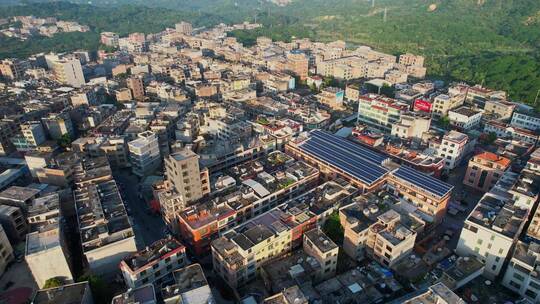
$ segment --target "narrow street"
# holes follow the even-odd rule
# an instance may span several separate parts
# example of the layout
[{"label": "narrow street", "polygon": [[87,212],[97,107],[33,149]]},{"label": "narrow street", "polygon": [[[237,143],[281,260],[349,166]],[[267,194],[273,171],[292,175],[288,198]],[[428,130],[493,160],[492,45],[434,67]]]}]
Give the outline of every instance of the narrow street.
[{"label": "narrow street", "polygon": [[132,174],[128,171],[115,172],[115,179],[119,186],[121,194],[128,211],[128,213],[133,222],[138,248],[141,249],[166,236],[166,228],[160,216],[148,212],[147,205],[143,200],[139,199],[138,193],[138,188],[139,184],[138,177]]}]

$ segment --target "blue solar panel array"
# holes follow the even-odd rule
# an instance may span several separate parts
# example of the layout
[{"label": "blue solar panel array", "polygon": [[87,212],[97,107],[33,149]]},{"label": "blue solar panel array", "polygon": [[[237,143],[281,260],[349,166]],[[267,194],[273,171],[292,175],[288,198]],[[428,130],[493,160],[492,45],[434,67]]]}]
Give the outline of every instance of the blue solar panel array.
[{"label": "blue solar panel array", "polygon": [[367,184],[370,185],[382,178],[389,171],[382,166],[382,162],[388,158],[384,155],[370,150],[357,144],[352,143],[346,139],[322,131],[316,130],[311,133],[311,137],[298,146],[301,150],[336,167]]},{"label": "blue solar panel array", "polygon": [[438,179],[420,172],[412,168],[406,166],[402,166],[392,173],[393,175],[410,183],[426,190],[440,197],[444,196],[453,189],[453,186]]}]

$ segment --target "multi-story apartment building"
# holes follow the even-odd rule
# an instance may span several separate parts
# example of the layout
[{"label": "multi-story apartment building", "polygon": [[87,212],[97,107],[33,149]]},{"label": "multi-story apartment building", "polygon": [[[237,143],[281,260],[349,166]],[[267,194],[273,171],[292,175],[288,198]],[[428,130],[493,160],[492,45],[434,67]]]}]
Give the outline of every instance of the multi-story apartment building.
[{"label": "multi-story apartment building", "polygon": [[172,280],[172,272],[186,265],[188,263],[185,252],[185,247],[177,241],[173,237],[159,240],[147,247],[143,250],[128,256],[120,262],[120,269],[126,285],[130,288],[136,288],[148,284],[153,284],[159,287],[161,284]]},{"label": "multi-story apartment building", "polygon": [[444,304],[464,304],[468,303],[461,298],[448,287],[443,283],[439,282],[429,287],[427,291],[419,295],[415,295],[414,297],[405,300],[400,303],[405,304],[435,303]]},{"label": "multi-story apartment building", "polygon": [[453,130],[443,136],[441,143],[437,150],[437,155],[445,159],[444,169],[451,170],[460,165],[463,158],[467,152],[467,146],[469,139],[467,135]]},{"label": "multi-story apartment building", "polygon": [[515,127],[521,128],[533,131],[537,131],[540,127],[540,116],[533,110],[524,111],[517,109],[513,114],[510,124]]},{"label": "multi-story apartment building", "polygon": [[12,262],[14,258],[13,249],[5,232],[3,227],[0,224],[0,275],[4,273],[8,264]]},{"label": "multi-story apartment building", "polygon": [[286,57],[286,62],[284,70],[288,71],[301,78],[299,79],[304,80],[308,77],[309,63],[309,59],[304,53],[300,52],[296,52],[292,51],[292,52],[288,53]]},{"label": "multi-story apartment building", "polygon": [[176,191],[170,181],[167,180],[163,182],[153,185],[153,191],[154,197],[159,203],[160,208],[159,208],[162,218],[164,222],[167,226],[170,231],[177,236],[181,235],[180,234],[179,221],[180,214],[182,210],[186,207],[186,203],[182,195]]},{"label": "multi-story apartment building", "polygon": [[116,296],[113,298],[111,304],[157,304],[158,302],[156,298],[155,289],[153,284],[147,284],[140,287],[133,289],[128,289],[126,292]]},{"label": "multi-story apartment building", "polygon": [[184,149],[168,156],[165,160],[165,173],[168,181],[170,181],[178,193],[182,195],[186,202],[190,203],[198,200],[210,193],[209,174],[206,168],[201,169],[199,162],[199,156],[190,149]]},{"label": "multi-story apartment building", "polygon": [[55,77],[58,82],[78,88],[84,86],[86,82],[83,72],[80,60],[75,58],[62,58],[64,59],[59,59],[52,62],[52,69]]},{"label": "multi-story apartment building", "polygon": [[304,233],[303,242],[303,251],[316,260],[321,266],[319,273],[315,274],[316,279],[321,281],[327,279],[334,277],[336,272],[339,247],[323,232],[319,228],[315,228]]},{"label": "multi-story apartment building", "polygon": [[516,108],[516,104],[507,101],[494,99],[492,100],[487,100],[485,103],[483,111],[484,111],[484,114],[490,115],[494,115],[496,119],[504,120],[508,120],[511,118],[515,108]]},{"label": "multi-story apartment building", "polygon": [[131,77],[126,80],[127,86],[131,91],[132,98],[138,100],[140,100],[144,98],[145,94],[143,81],[141,77]]},{"label": "multi-story apartment building", "polygon": [[448,117],[451,125],[461,130],[466,130],[464,131],[470,130],[476,128],[480,124],[482,117],[482,111],[478,111],[468,107],[463,106],[456,109],[448,110]]},{"label": "multi-story apartment building", "polygon": [[418,113],[410,112],[406,112],[401,115],[399,122],[392,125],[391,130],[392,135],[400,138],[409,139],[421,139],[423,134],[426,132],[428,132],[431,124],[431,117],[428,115],[423,115]]},{"label": "multi-story apartment building", "polygon": [[216,182],[216,190],[212,194],[213,199],[207,203],[189,207],[181,212],[179,221],[181,234],[184,240],[197,254],[201,255],[208,251],[211,241],[226,231],[251,219],[256,216],[260,215],[294,197],[299,195],[317,181],[319,175],[317,170],[302,162],[296,162],[291,158],[280,152],[275,152],[264,158],[247,162],[229,170],[233,183],[224,188],[220,188]]},{"label": "multi-story apartment building", "polygon": [[343,99],[344,101],[344,91],[339,88],[332,87],[328,87],[321,90],[323,91],[316,96],[317,100],[322,104],[334,110],[342,110],[344,107]]},{"label": "multi-story apartment building", "polygon": [[92,158],[102,157],[105,156],[109,162],[111,167],[116,168],[125,168],[130,166],[128,148],[125,137],[117,137],[114,136],[110,137],[86,137],[80,138],[71,143],[74,151],[82,153]]},{"label": "multi-story apartment building", "polygon": [[464,227],[461,232],[456,251],[461,256],[472,256],[485,263],[484,275],[489,278],[494,278],[501,272],[502,267],[516,242],[524,227],[529,214],[528,210],[516,207],[510,199],[506,201],[499,198],[490,193],[486,193],[465,221]]},{"label": "multi-story apartment building", "polygon": [[16,150],[11,140],[12,137],[19,132],[19,128],[18,124],[13,121],[9,120],[0,120],[0,156],[7,156]]},{"label": "multi-story apartment building", "polygon": [[11,58],[13,59],[5,59],[0,62],[0,75],[9,80],[16,80],[20,79],[24,77],[24,72],[31,67],[29,62],[24,60],[17,59]]},{"label": "multi-story apartment building", "polygon": [[68,111],[63,112],[54,114],[50,114],[49,116],[42,118],[42,122],[50,138],[57,140],[61,138],[65,135],[69,136],[70,140],[75,138],[75,132],[73,124]]},{"label": "multi-story apartment building", "polygon": [[540,268],[540,245],[534,241],[529,243],[519,241],[516,245],[502,281],[502,285],[517,293],[532,302],[536,303],[540,301],[540,278],[539,274]]},{"label": "multi-story apartment building", "polygon": [[59,303],[63,304],[67,303],[88,304],[95,304],[92,294],[90,286],[88,281],[75,283],[62,285],[63,286],[44,289],[38,290],[33,296],[31,304],[48,304]]},{"label": "multi-story apartment building", "polygon": [[20,208],[12,206],[4,205],[0,205],[0,221],[9,239],[12,244],[16,244],[23,240],[24,240],[25,236],[28,231],[28,226],[25,218],[23,213]]},{"label": "multi-story apartment building", "polygon": [[130,161],[132,166],[132,170],[135,175],[142,177],[150,174],[159,168],[161,164],[161,157],[159,148],[158,137],[153,131],[146,131],[138,134],[138,138],[128,143],[128,147],[130,155]]},{"label": "multi-story apartment building", "polygon": [[[299,218],[288,220],[280,217],[280,210],[275,209],[227,233],[212,242],[213,269],[219,275],[233,288],[249,283],[260,273],[262,267],[268,263],[290,252],[294,245],[293,239],[301,239],[305,231],[295,234],[292,228],[303,220]],[[311,236],[303,238],[304,248],[308,247],[307,254],[312,254],[318,264],[322,261],[320,277],[326,277],[335,271],[335,259],[337,258],[338,248],[325,234],[317,229],[311,231]]]},{"label": "multi-story apartment building", "polygon": [[193,29],[191,23],[186,22],[182,21],[182,22],[175,24],[175,28],[176,32],[186,35],[191,35]]},{"label": "multi-story apartment building", "polygon": [[456,108],[463,105],[465,99],[465,95],[454,95],[450,96],[445,94],[442,94],[435,97],[433,101],[433,114],[439,117],[442,117],[448,115],[449,110]]},{"label": "multi-story apartment building", "polygon": [[21,130],[22,136],[18,135],[11,138],[12,142],[17,149],[21,151],[26,151],[35,150],[39,145],[43,144],[46,140],[45,130],[40,122],[35,121],[25,123],[20,126]]},{"label": "multi-story apartment building", "polygon": [[57,215],[55,223],[44,225],[38,228],[33,232],[26,235],[26,241],[25,260],[38,286],[42,288],[47,280],[54,277],[61,279],[66,283],[73,283],[73,276],[70,265],[70,256],[65,239],[62,224]]},{"label": "multi-story apartment building", "polygon": [[498,180],[509,167],[511,163],[510,159],[498,155],[490,152],[483,152],[476,155],[469,161],[468,167],[463,182],[466,185],[483,192],[488,192],[495,184]]},{"label": "multi-story apartment building", "polygon": [[391,130],[392,126],[400,121],[402,113],[408,110],[409,106],[406,104],[390,98],[374,94],[359,97],[358,116],[358,123],[363,123],[376,128],[387,130]]},{"label": "multi-story apartment building", "polygon": [[490,120],[485,123],[484,128],[484,133],[488,134],[493,133],[497,135],[497,137],[508,138],[515,140],[521,141],[526,143],[535,145],[539,139],[539,135],[535,132],[530,130],[517,127],[501,122],[497,120]]},{"label": "multi-story apartment building", "polygon": [[34,200],[32,205],[29,209],[28,216],[28,222],[30,223],[32,232],[26,236],[26,242],[25,259],[36,282],[41,287],[45,284],[46,280],[51,278],[56,277],[62,280],[66,283],[73,282],[70,253],[66,243],[64,223],[60,210],[60,199],[58,193],[52,193]]},{"label": "multi-story apartment building", "polygon": [[174,284],[162,288],[161,293],[165,304],[173,304],[182,303],[187,300],[195,298],[202,303],[215,303],[212,293],[200,264],[192,264],[184,268],[173,271],[174,280]]},{"label": "multi-story apartment building", "polygon": [[393,209],[384,212],[377,207],[376,203],[378,197],[373,195],[367,195],[340,210],[340,221],[344,229],[344,239],[343,248],[346,254],[356,260],[362,260],[366,255],[380,262],[389,267],[392,267],[402,259],[411,254],[414,246],[417,234],[416,230],[423,226],[419,218],[407,217],[401,215]]},{"label": "multi-story apartment building", "polygon": [[91,272],[102,275],[109,275],[114,274],[120,261],[130,254],[137,251],[133,229],[126,211],[115,181],[110,179],[107,181],[97,181],[80,187],[74,191],[74,197],[79,227],[81,238],[82,250]]},{"label": "multi-story apartment building", "polygon": [[100,40],[101,44],[108,46],[114,47],[118,47],[118,45],[119,35],[113,32],[102,32],[100,35]]},{"label": "multi-story apartment building", "polygon": [[409,65],[414,66],[418,66],[423,67],[425,58],[422,56],[407,53],[405,54],[400,54],[398,63],[403,64],[409,66]]}]

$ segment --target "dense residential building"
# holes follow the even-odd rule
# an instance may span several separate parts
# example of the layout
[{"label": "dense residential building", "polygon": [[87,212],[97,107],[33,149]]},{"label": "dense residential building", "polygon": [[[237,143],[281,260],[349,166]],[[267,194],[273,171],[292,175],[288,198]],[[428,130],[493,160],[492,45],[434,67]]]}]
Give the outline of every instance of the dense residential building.
[{"label": "dense residential building", "polygon": [[31,300],[31,304],[65,304],[69,303],[86,304],[95,304],[94,299],[91,290],[90,285],[88,281],[82,282],[67,284],[61,286],[38,290],[33,296],[33,299]]},{"label": "dense residential building", "polygon": [[137,251],[133,229],[126,211],[121,197],[114,179],[106,181],[94,182],[85,186],[80,186],[74,193],[74,199],[75,201],[83,254],[92,272],[101,275],[110,275],[116,273],[117,265],[128,255]]},{"label": "dense residential building", "polygon": [[138,138],[128,143],[129,154],[132,167],[132,172],[139,177],[149,175],[158,169],[161,164],[161,157],[157,135],[151,131],[146,131],[138,134]]},{"label": "dense residential building", "polygon": [[424,133],[428,132],[430,128],[431,122],[431,117],[425,115],[414,113],[403,113],[400,118],[399,122],[392,124],[391,131],[391,135],[401,138],[408,139],[421,139]]},{"label": "dense residential building", "polygon": [[202,268],[200,264],[192,264],[185,267],[174,271],[173,274],[174,280],[174,284],[162,288],[161,293],[165,304],[188,303],[216,303],[209,286]]},{"label": "dense residential building", "polygon": [[51,114],[47,117],[42,118],[42,122],[50,138],[54,140],[58,140],[62,138],[62,137],[66,135],[71,139],[75,139],[75,132],[73,124],[68,112],[66,111],[61,113],[55,114]]},{"label": "dense residential building", "polygon": [[540,118],[538,114],[532,109],[525,111],[518,109],[513,113],[510,124],[515,127],[526,129],[532,131],[537,131],[540,127]]},{"label": "dense residential building", "polygon": [[480,123],[482,116],[482,111],[477,111],[467,107],[460,107],[453,110],[449,110],[448,115],[449,120],[451,125],[461,130],[467,131],[476,128]]},{"label": "dense residential building", "polygon": [[399,122],[403,112],[406,112],[409,106],[406,104],[390,98],[378,95],[371,94],[366,96],[360,96],[358,102],[359,102],[358,111],[358,123],[363,123],[378,128],[386,130],[390,130],[394,124]]},{"label": "dense residential building", "polygon": [[75,280],[72,273],[71,260],[71,255],[67,247],[64,224],[60,213],[60,202],[59,195],[57,193],[35,200],[28,214],[29,223],[33,226],[32,232],[26,235],[25,260],[38,286],[42,288],[47,280],[51,278],[57,278],[61,280],[65,283],[71,283]]},{"label": "dense residential building", "polygon": [[165,160],[165,172],[167,180],[171,182],[177,192],[184,198],[187,203],[196,201],[210,193],[209,171],[205,168],[201,168],[199,161],[199,156],[189,149],[184,149],[168,156]]},{"label": "dense residential building", "polygon": [[538,266],[540,266],[540,246],[537,242],[525,243],[519,240],[513,252],[502,281],[502,285],[524,297],[530,301],[535,302],[540,301],[540,279],[538,276]]},{"label": "dense residential building", "polygon": [[3,227],[0,225],[0,275],[5,273],[4,272],[6,271],[8,264],[12,262],[14,258],[14,255],[13,248],[5,232]]},{"label": "dense residential building", "polygon": [[25,123],[20,126],[22,135],[16,135],[11,139],[14,146],[20,151],[29,151],[37,149],[38,146],[42,144],[46,141],[46,136],[45,131],[41,123],[37,121],[34,121]]},{"label": "dense residential building", "polygon": [[414,223],[407,228],[405,220],[401,220],[402,216],[393,209],[383,212],[375,205],[376,201],[369,199],[365,201],[360,200],[340,210],[340,220],[345,230],[343,248],[346,254],[356,260],[362,260],[368,256],[389,267],[396,265],[399,261],[413,253],[417,232],[411,229],[421,226],[419,219],[408,223]]},{"label": "dense residential building", "polygon": [[496,119],[503,120],[508,120],[512,117],[515,107],[516,109],[516,104],[508,101],[500,100],[492,99],[494,100],[487,100],[483,110],[485,115],[493,115]]},{"label": "dense residential building", "polygon": [[460,165],[461,162],[468,150],[467,146],[469,139],[467,135],[453,130],[445,134],[443,138],[440,145],[437,150],[437,155],[445,159],[445,166],[444,166],[446,170],[451,170]]},{"label": "dense residential building", "polygon": [[469,162],[468,167],[463,182],[466,185],[483,192],[488,192],[495,184],[498,180],[509,167],[511,163],[511,160],[490,152],[484,152],[474,156]]},{"label": "dense residential building", "polygon": [[16,244],[25,239],[25,237],[28,231],[28,226],[25,218],[23,213],[19,207],[12,206],[6,205],[0,205],[0,222],[4,229],[9,239],[12,244]]},{"label": "dense residential building", "polygon": [[0,75],[9,80],[18,80],[23,78],[25,71],[31,67],[28,61],[13,58],[11,59],[7,59],[3,59],[0,63]]},{"label": "dense residential building", "polygon": [[100,40],[101,44],[108,46],[114,47],[118,47],[118,45],[119,35],[113,32],[104,32],[100,33]]},{"label": "dense residential building", "polygon": [[131,91],[131,95],[133,99],[139,100],[144,98],[145,94],[143,81],[141,77],[131,77],[126,80],[127,86]]},{"label": "dense residential building", "polygon": [[442,94],[435,97],[433,101],[432,111],[435,116],[442,117],[447,116],[449,111],[463,105],[465,99],[464,95],[455,95],[451,96],[444,94]]},{"label": "dense residential building", "polygon": [[112,300],[111,304],[158,304],[156,297],[154,284],[147,284],[140,287],[133,289],[128,289],[125,293],[115,296]]},{"label": "dense residential building", "polygon": [[235,227],[280,205],[289,199],[300,195],[316,183],[319,176],[319,171],[302,162],[296,162],[290,157],[280,152],[274,152],[266,157],[244,163],[230,169],[229,176],[216,182],[213,199],[205,203],[194,205],[182,211],[179,218],[181,235],[185,242],[196,254],[201,255],[207,253],[211,241],[226,231]]},{"label": "dense residential building", "polygon": [[484,275],[489,278],[493,278],[503,271],[503,265],[515,244],[525,225],[529,212],[525,209],[515,206],[512,201],[505,201],[498,198],[490,193],[486,193],[465,221],[464,227],[461,232],[456,251],[461,256],[472,256],[485,263]]},{"label": "dense residential building", "polygon": [[150,283],[159,286],[163,283],[171,280],[173,271],[185,266],[188,261],[185,252],[185,247],[173,238],[167,238],[155,242],[143,250],[128,256],[120,262],[120,269],[126,285],[130,288],[137,288]]},{"label": "dense residential building", "polygon": [[439,282],[429,287],[427,292],[415,296],[402,302],[404,304],[410,304],[429,303],[466,304],[467,302],[461,298],[450,289],[443,283]]},{"label": "dense residential building", "polygon": [[84,86],[86,82],[83,72],[80,60],[76,58],[66,58],[53,61],[52,69],[55,77],[58,82],[78,88]]}]

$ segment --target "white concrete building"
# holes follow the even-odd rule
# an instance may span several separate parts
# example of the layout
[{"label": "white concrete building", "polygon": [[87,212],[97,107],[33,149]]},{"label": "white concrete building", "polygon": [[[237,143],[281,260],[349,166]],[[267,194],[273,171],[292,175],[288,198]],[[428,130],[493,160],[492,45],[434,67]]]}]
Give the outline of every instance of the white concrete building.
[{"label": "white concrete building", "polygon": [[128,143],[128,147],[130,155],[130,161],[132,165],[132,170],[135,175],[142,177],[150,174],[160,166],[161,162],[161,156],[159,146],[158,137],[153,131],[148,131],[138,134],[138,138]]},{"label": "white concrete building", "polygon": [[461,232],[456,251],[459,256],[472,256],[485,263],[484,275],[491,279],[495,278],[501,271],[504,263],[511,251],[526,223],[529,212],[514,205],[511,200],[507,201],[502,200],[489,193],[486,193],[475,208],[468,217]]},{"label": "white concrete building", "polygon": [[73,276],[68,263],[68,253],[59,224],[57,224],[52,227],[46,227],[42,230],[28,234],[26,238],[26,246],[25,259],[38,286],[42,288],[48,279],[57,277],[68,283],[73,282]]},{"label": "white concrete building", "polygon": [[84,86],[86,83],[83,72],[82,68],[81,63],[78,59],[74,58],[66,58],[57,60],[52,63],[52,69],[56,79],[58,82],[78,88]]},{"label": "white concrete building", "polygon": [[417,113],[405,113],[401,115],[401,120],[397,123],[392,125],[391,135],[397,137],[406,139],[413,138],[420,139],[424,133],[429,131],[431,120],[430,116],[415,114]]},{"label": "white concrete building", "polygon": [[523,242],[519,241],[516,246],[511,259],[509,263],[502,281],[502,285],[524,297],[534,303],[540,302],[540,244],[532,242],[527,244]]},{"label": "white concrete building", "polygon": [[437,156],[444,158],[445,160],[444,168],[447,170],[451,170],[458,166],[463,158],[467,150],[467,144],[469,139],[467,135],[453,130],[445,134],[440,145],[437,150]]},{"label": "white concrete building", "polygon": [[512,119],[510,124],[513,126],[526,129],[533,131],[540,129],[540,117],[536,114],[534,110],[531,109],[530,111],[524,111],[516,110],[513,114]]},{"label": "white concrete building", "polygon": [[479,126],[482,116],[482,111],[477,111],[467,107],[461,107],[454,110],[449,110],[448,114],[451,125],[460,129],[461,130],[470,130],[478,126]]},{"label": "white concrete building", "polygon": [[158,286],[173,279],[172,272],[183,267],[187,264],[187,260],[184,246],[175,239],[171,238],[159,240],[143,250],[129,256],[120,262],[120,269],[126,285],[130,288],[136,288],[151,283]]}]

